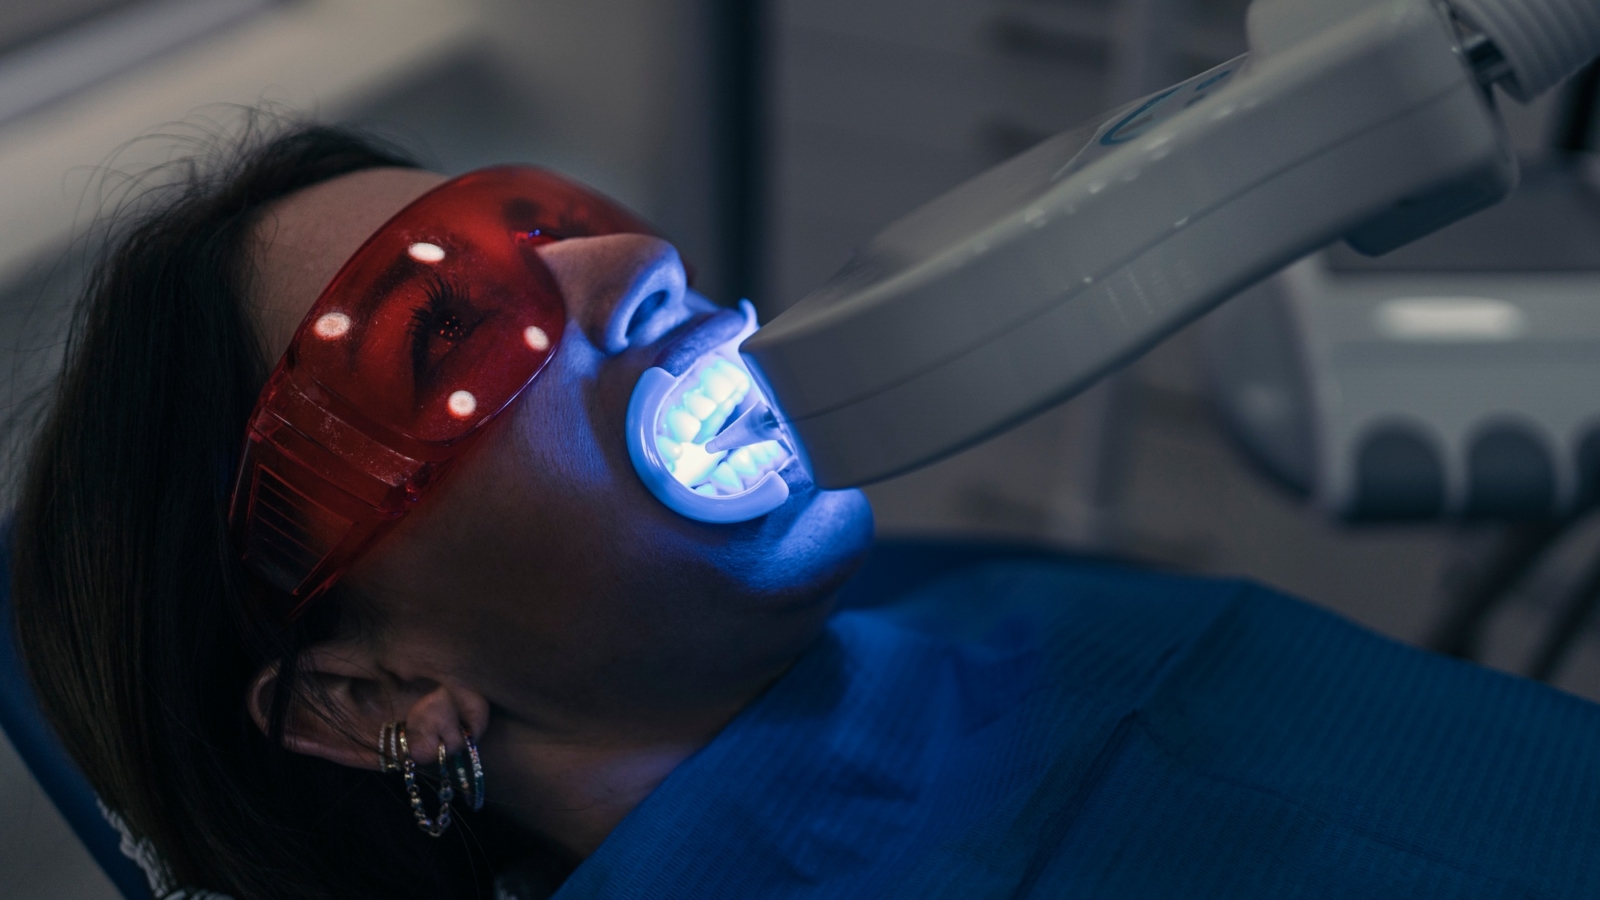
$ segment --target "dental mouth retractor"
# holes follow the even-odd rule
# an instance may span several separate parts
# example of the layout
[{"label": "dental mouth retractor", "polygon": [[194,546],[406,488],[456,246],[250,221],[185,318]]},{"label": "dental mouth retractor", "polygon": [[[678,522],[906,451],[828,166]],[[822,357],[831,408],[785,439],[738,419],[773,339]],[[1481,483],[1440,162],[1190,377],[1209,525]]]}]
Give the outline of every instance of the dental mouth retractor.
[{"label": "dental mouth retractor", "polygon": [[754,307],[744,300],[745,325],[733,338],[692,362],[680,375],[659,367],[648,368],[637,383],[628,408],[626,431],[631,460],[642,481],[656,498],[681,515],[704,522],[727,523],[749,520],[774,510],[788,499],[789,487],[778,471],[793,458],[792,441],[775,418],[760,387],[755,383],[737,352],[738,345],[758,329]]}]

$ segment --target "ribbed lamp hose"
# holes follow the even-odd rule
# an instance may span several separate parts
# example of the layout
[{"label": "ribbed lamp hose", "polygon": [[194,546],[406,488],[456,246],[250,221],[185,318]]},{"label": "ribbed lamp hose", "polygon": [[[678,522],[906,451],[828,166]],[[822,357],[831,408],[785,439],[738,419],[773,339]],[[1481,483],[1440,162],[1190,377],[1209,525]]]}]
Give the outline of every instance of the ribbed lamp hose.
[{"label": "ribbed lamp hose", "polygon": [[1488,37],[1504,57],[1514,76],[1503,85],[1516,100],[1529,101],[1573,73],[1600,54],[1600,0],[1447,0],[1460,17]]}]

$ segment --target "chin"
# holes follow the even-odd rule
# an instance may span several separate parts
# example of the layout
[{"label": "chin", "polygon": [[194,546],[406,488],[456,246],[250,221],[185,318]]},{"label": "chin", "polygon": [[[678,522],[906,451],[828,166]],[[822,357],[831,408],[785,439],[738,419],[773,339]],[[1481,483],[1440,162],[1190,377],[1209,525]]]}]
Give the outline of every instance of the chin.
[{"label": "chin", "polygon": [[873,541],[873,516],[869,502],[860,490],[821,491],[809,486],[792,494],[787,504],[757,522],[750,523],[757,538],[750,546],[757,558],[751,560],[754,570],[761,573],[751,587],[781,604],[831,603],[831,595],[858,569]]}]

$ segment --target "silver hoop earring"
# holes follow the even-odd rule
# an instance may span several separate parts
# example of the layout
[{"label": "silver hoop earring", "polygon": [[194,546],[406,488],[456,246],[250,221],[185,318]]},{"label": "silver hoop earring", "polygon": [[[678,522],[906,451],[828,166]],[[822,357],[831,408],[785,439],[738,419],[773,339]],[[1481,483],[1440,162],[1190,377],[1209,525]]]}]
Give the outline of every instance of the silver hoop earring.
[{"label": "silver hoop earring", "polygon": [[478,750],[468,729],[463,726],[462,733],[465,744],[464,750],[468,759],[464,763],[459,752],[451,757],[457,782],[460,786],[462,795],[472,811],[482,810],[484,803],[484,774]]},{"label": "silver hoop earring", "polygon": [[437,793],[439,804],[438,811],[434,817],[428,817],[416,779],[416,764],[411,757],[404,723],[399,723],[396,729],[404,782],[415,819],[420,830],[433,837],[440,837],[451,825],[450,804],[454,794],[447,767],[447,751],[442,741],[438,749],[438,759],[440,767],[440,786]]},{"label": "silver hoop earring", "polygon": [[380,729],[378,740],[378,750],[380,770],[384,772],[396,772],[401,770],[400,755],[398,737],[399,723],[392,721],[383,724]]}]

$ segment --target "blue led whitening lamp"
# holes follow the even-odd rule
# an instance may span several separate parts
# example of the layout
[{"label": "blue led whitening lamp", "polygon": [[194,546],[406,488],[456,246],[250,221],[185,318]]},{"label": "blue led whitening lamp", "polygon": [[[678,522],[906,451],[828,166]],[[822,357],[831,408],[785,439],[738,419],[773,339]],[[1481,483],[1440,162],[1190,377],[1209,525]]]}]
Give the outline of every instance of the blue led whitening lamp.
[{"label": "blue led whitening lamp", "polygon": [[643,483],[658,500],[687,518],[710,523],[731,523],[749,520],[773,511],[787,500],[790,489],[778,470],[793,459],[792,444],[768,413],[766,399],[738,355],[737,346],[757,329],[756,312],[748,300],[740,304],[747,323],[734,338],[703,356],[678,377],[656,366],[643,373],[630,399],[626,427],[629,455]]},{"label": "blue led whitening lamp", "polygon": [[1532,98],[1600,53],[1600,1],[1581,0],[1254,0],[1248,13],[1249,54],[1108,115],[1085,129],[1060,135],[916,210],[872,239],[836,277],[777,317],[741,347],[765,385],[816,484],[825,490],[860,485],[908,471],[994,435],[1073,395],[1250,284],[1339,237],[1366,254],[1382,254],[1499,200],[1517,183],[1517,164],[1489,88],[1497,84],[1518,99]]}]

